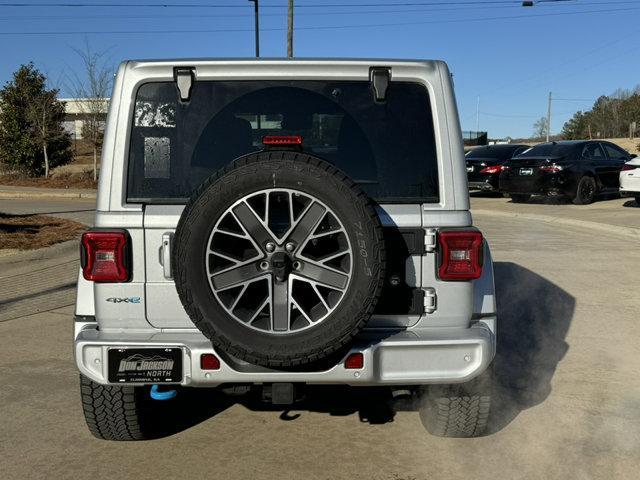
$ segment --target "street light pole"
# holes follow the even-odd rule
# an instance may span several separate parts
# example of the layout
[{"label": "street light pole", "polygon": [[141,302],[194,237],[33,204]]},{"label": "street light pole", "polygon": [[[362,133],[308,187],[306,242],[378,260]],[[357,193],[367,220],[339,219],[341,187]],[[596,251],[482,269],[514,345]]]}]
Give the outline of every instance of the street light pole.
[{"label": "street light pole", "polygon": [[287,57],[293,57],[293,0],[288,0],[288,20],[287,41]]},{"label": "street light pole", "polygon": [[249,0],[249,2],[253,2],[254,4],[255,20],[255,55],[257,59],[260,56],[259,51],[259,0]]}]

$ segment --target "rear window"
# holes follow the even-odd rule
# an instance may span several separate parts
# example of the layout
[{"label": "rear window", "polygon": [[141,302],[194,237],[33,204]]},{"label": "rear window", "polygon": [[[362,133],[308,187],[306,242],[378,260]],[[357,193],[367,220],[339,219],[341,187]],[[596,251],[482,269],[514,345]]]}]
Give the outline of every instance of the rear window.
[{"label": "rear window", "polygon": [[576,145],[568,144],[545,143],[533,147],[523,152],[518,156],[526,157],[549,156],[562,156],[567,155],[572,152]]},{"label": "rear window", "polygon": [[435,202],[439,200],[437,163],[430,101],[426,88],[420,84],[395,82],[390,83],[386,103],[375,103],[369,82],[271,81],[201,81],[194,84],[189,103],[180,102],[175,84],[171,82],[146,83],[139,87],[136,98],[130,144],[128,174],[128,200],[132,202],[153,203],[183,203],[203,180],[239,156],[262,149],[262,136],[267,135],[302,135],[304,151],[321,157],[335,165],[357,182],[365,192],[380,203]]},{"label": "rear window", "polygon": [[470,159],[477,158],[494,159],[511,158],[513,152],[517,150],[518,146],[488,146],[482,147],[475,148],[466,154],[466,158]]}]

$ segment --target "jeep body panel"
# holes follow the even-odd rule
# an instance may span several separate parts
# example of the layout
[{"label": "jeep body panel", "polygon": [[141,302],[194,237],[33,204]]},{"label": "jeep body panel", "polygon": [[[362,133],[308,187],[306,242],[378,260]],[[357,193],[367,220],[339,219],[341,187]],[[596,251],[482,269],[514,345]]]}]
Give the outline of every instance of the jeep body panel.
[{"label": "jeep body panel", "polygon": [[[412,255],[407,259],[405,281],[409,286],[425,290],[433,289],[437,298],[434,312],[405,315],[374,315],[353,346],[354,350],[365,353],[365,370],[356,376],[339,365],[323,372],[289,373],[244,365],[213,350],[210,343],[195,327],[187,315],[178,297],[163,250],[174,232],[184,208],[182,204],[148,205],[127,202],[127,180],[130,137],[137,89],[144,83],[173,81],[175,67],[194,68],[195,81],[236,80],[344,80],[369,82],[371,67],[385,67],[391,70],[391,81],[419,83],[427,89],[431,103],[438,173],[439,201],[435,203],[378,205],[378,213],[383,227],[423,229],[427,239],[429,232],[444,228],[468,228],[472,226],[462,139],[450,73],[445,63],[440,61],[320,59],[256,59],[184,60],[130,61],[121,64],[116,77],[105,133],[95,227],[126,229],[131,239],[132,275],[127,283],[93,283],[79,275],[76,309],[76,361],[81,372],[98,383],[106,383],[106,351],[114,346],[127,347],[175,346],[182,348],[185,368],[182,385],[209,386],[227,382],[250,382],[297,381],[313,383],[381,384],[407,384],[463,382],[481,373],[492,360],[495,352],[496,314],[491,253],[485,242],[483,275],[477,281],[443,281],[437,278],[438,255],[434,250]],[[200,353],[217,353],[223,365],[217,378],[208,378],[198,369]]]}]

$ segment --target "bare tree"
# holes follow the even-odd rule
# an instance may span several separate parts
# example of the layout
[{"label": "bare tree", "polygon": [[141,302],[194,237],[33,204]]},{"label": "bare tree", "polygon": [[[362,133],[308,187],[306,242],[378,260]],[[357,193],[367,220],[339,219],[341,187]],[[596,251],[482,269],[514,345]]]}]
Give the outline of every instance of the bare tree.
[{"label": "bare tree", "polygon": [[534,138],[538,139],[542,139],[546,136],[548,127],[547,122],[547,117],[542,117],[536,121],[533,126],[534,132],[533,131]]},{"label": "bare tree", "polygon": [[93,173],[94,181],[97,180],[97,160],[102,148],[106,118],[109,102],[109,95],[111,91],[113,79],[113,69],[108,61],[106,51],[97,52],[92,50],[87,41],[83,50],[73,49],[80,56],[84,70],[81,76],[75,72],[70,80],[72,91],[78,102],[78,108],[83,118],[82,136],[91,143],[93,150]]}]

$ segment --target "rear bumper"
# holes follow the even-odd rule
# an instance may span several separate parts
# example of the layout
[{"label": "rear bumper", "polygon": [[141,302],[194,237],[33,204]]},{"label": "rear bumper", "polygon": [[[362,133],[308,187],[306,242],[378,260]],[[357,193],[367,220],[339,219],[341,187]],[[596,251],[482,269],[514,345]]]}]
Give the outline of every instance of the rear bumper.
[{"label": "rear bumper", "polygon": [[[483,372],[494,358],[496,345],[494,330],[495,319],[492,317],[466,328],[410,330],[385,334],[377,332],[367,331],[357,337],[350,352],[362,352],[364,356],[364,368],[357,370],[345,369],[342,361],[327,370],[303,372],[279,371],[259,367],[218,354],[213,348],[209,340],[197,331],[177,333],[106,333],[98,330],[96,322],[76,322],[74,354],[77,366],[82,374],[101,384],[108,384],[107,357],[109,348],[180,347],[183,353],[183,376],[181,384],[187,386],[213,387],[225,383],[299,382],[313,384],[380,385],[415,385],[435,383],[459,383],[468,381]],[[214,352],[220,359],[220,369],[213,371],[200,370],[200,355]]]},{"label": "rear bumper", "polygon": [[522,176],[511,174],[509,175],[501,175],[499,181],[499,190],[504,193],[515,194],[537,194],[541,195],[552,194],[563,194],[568,192],[569,186],[565,177],[560,174],[538,174],[534,176]]},{"label": "rear bumper", "polygon": [[492,191],[498,191],[497,184],[497,180],[487,177],[487,179],[483,181],[473,180],[468,180],[469,189],[475,190]]}]

